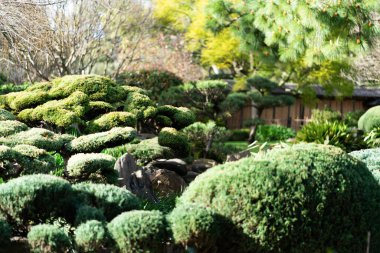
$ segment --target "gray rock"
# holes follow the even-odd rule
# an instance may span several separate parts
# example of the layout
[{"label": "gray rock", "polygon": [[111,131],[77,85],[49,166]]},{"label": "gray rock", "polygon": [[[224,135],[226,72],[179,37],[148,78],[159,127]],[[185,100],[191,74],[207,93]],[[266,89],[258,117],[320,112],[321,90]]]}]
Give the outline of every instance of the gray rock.
[{"label": "gray rock", "polygon": [[226,161],[226,162],[230,162],[239,160],[243,158],[249,157],[251,156],[251,152],[247,150],[240,152],[236,154],[228,155]]},{"label": "gray rock", "polygon": [[189,171],[186,176],[183,177],[184,181],[188,184],[189,184],[200,174],[198,173],[193,171]]},{"label": "gray rock", "polygon": [[195,160],[192,165],[191,170],[198,173],[202,173],[208,169],[217,165],[218,163],[215,161],[211,159],[197,159],[199,160]]},{"label": "gray rock", "polygon": [[149,164],[148,167],[154,167],[156,168],[170,170],[175,172],[179,175],[181,176],[185,176],[187,173],[187,169],[186,162],[180,159],[171,159],[167,160],[163,159],[159,159],[159,160],[154,161]]}]

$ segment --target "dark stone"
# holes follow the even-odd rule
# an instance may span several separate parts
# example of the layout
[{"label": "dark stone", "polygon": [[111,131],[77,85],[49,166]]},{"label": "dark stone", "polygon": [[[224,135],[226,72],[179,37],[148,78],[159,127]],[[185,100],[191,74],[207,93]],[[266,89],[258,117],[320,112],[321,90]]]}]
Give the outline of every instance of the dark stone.
[{"label": "dark stone", "polygon": [[236,154],[232,154],[227,156],[226,162],[230,162],[239,160],[243,158],[249,157],[251,156],[251,152],[247,150],[240,152]]},{"label": "dark stone", "polygon": [[202,173],[212,167],[216,166],[218,163],[215,161],[211,159],[197,159],[199,160],[195,160],[192,165],[191,170],[198,173]]},{"label": "dark stone", "polygon": [[200,174],[198,173],[193,171],[189,171],[186,176],[183,177],[184,181],[188,184],[189,184]]},{"label": "dark stone", "polygon": [[153,189],[156,194],[160,196],[167,196],[171,194],[178,194],[183,192],[183,191],[187,186],[187,185],[183,178],[173,171],[168,170],[164,169],[157,169],[150,175],[150,179],[152,183]]},{"label": "dark stone", "polygon": [[187,169],[186,162],[180,159],[170,159],[168,160],[162,159],[158,160],[157,160],[150,163],[149,166],[157,168],[162,169],[170,170],[175,172],[179,175],[181,176],[185,176],[187,173]]}]

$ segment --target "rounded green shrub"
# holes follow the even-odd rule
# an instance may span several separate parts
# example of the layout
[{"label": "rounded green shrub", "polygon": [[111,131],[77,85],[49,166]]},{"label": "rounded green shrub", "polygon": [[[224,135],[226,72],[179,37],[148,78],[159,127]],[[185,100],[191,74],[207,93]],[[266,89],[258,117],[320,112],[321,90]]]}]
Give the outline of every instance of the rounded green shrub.
[{"label": "rounded green shrub", "polygon": [[108,113],[115,110],[115,108],[112,104],[102,101],[90,101],[88,110],[85,115],[86,118],[88,119],[92,119],[102,114]]},{"label": "rounded green shrub", "polygon": [[108,113],[103,115],[89,122],[87,127],[86,130],[88,133],[94,133],[103,131],[107,131],[113,128],[114,127],[123,127],[128,126],[133,127],[137,124],[136,117],[132,113],[126,112],[110,112]]},{"label": "rounded green shrub", "polygon": [[105,218],[103,213],[102,210],[96,208],[91,206],[85,205],[81,205],[77,210],[75,220],[75,224],[78,225],[79,225],[90,220],[105,221]]},{"label": "rounded green shrub", "polygon": [[168,147],[172,149],[175,153],[177,155],[181,157],[185,157],[189,154],[190,148],[190,146],[187,137],[173,128],[167,128],[167,127],[162,129],[158,136],[158,141],[159,145]]},{"label": "rounded green shrub", "polygon": [[12,224],[14,231],[17,231],[18,233],[26,231],[31,222],[37,223],[55,217],[64,217],[68,221],[73,220],[74,210],[73,192],[69,182],[61,178],[49,175],[44,175],[29,175],[10,180],[6,183],[0,184],[0,216],[6,218],[9,224]]},{"label": "rounded green shrub", "polygon": [[17,92],[17,97],[16,95],[9,104],[9,106],[12,110],[16,111],[20,111],[27,108],[31,108],[42,104],[49,100],[49,98],[50,98],[48,93],[44,91],[36,91],[38,90],[31,92],[25,91]]},{"label": "rounded green shrub", "polygon": [[166,238],[166,224],[164,215],[158,211],[142,211],[132,211],[123,213],[114,218],[108,225],[108,229],[120,252],[163,252]]},{"label": "rounded green shrub", "polygon": [[95,220],[90,220],[85,223],[81,224],[80,226],[76,228],[75,233],[75,241],[78,248],[79,252],[101,252],[110,241],[110,237],[106,227],[102,222]]},{"label": "rounded green shrub", "polygon": [[10,243],[11,235],[12,235],[11,230],[11,228],[9,224],[4,220],[0,219],[0,245],[4,246]]},{"label": "rounded green shrub", "polygon": [[175,243],[188,247],[194,247],[203,252],[211,248],[215,245],[217,239],[222,228],[218,226],[218,222],[216,214],[209,208],[192,204],[187,205],[183,205],[176,208],[170,213],[168,219]]},{"label": "rounded green shrub", "polygon": [[28,129],[28,126],[21,122],[14,120],[6,120],[0,122],[0,136],[3,137],[11,135],[19,132],[24,131]]},{"label": "rounded green shrub", "polygon": [[0,121],[11,120],[16,120],[16,117],[10,112],[6,110],[2,109],[0,109]]},{"label": "rounded green shrub", "polygon": [[218,243],[223,246],[224,252],[324,252],[328,249],[339,252],[364,252],[367,245],[367,234],[371,231],[371,252],[377,252],[380,223],[380,193],[378,184],[364,164],[360,161],[348,155],[340,149],[332,146],[312,144],[301,144],[286,148],[274,150],[255,158],[248,158],[235,162],[214,167],[199,176],[192,182],[179,199],[180,205],[187,205],[191,203],[207,206],[234,225],[229,229],[227,221],[223,233]]},{"label": "rounded green shrub", "polygon": [[365,149],[351,152],[350,155],[359,159],[365,163],[373,175],[376,180],[380,183],[380,148],[376,148],[372,149]]},{"label": "rounded green shrub", "polygon": [[195,122],[196,118],[194,113],[189,109],[185,107],[176,107],[169,105],[165,105],[157,108],[157,115],[165,116],[171,119],[172,123],[172,127],[176,128],[177,129],[181,129]]},{"label": "rounded green shrub", "polygon": [[380,106],[375,106],[366,111],[359,119],[358,124],[358,128],[366,132],[370,132],[372,129],[380,127]]},{"label": "rounded green shrub", "polygon": [[103,184],[97,184],[84,182],[82,183],[74,184],[73,187],[75,193],[79,199],[79,203],[94,207],[102,211],[107,220],[110,220],[120,213],[140,208],[140,202],[138,198],[133,194],[127,190],[113,185]]},{"label": "rounded green shrub", "polygon": [[[153,101],[146,95],[137,92],[133,92],[129,94],[128,95],[125,105],[124,110],[131,113],[135,115],[137,119],[143,119],[148,117],[146,116],[153,116],[156,112]],[[154,108],[153,112],[152,108]]]},{"label": "rounded green shrub", "polygon": [[38,224],[40,225],[33,226],[28,234],[27,238],[31,249],[31,252],[36,253],[63,253],[67,252],[72,248],[70,238],[64,230],[54,225],[46,224]]}]

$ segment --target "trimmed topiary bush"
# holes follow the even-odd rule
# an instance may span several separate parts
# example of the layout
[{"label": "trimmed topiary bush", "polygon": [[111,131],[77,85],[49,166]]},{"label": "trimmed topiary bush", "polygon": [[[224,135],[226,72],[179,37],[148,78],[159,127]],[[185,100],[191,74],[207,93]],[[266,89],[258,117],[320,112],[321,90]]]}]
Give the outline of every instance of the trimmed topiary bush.
[{"label": "trimmed topiary bush", "polygon": [[372,149],[365,149],[351,152],[349,154],[359,159],[365,163],[373,175],[376,180],[380,183],[380,148],[376,148]]},{"label": "trimmed topiary bush", "polygon": [[4,220],[0,219],[0,245],[3,246],[4,246],[10,243],[11,235],[12,235],[11,230],[11,228],[9,224]]},{"label": "trimmed topiary bush", "polygon": [[12,225],[14,231],[18,233],[22,233],[26,231],[28,227],[31,223],[37,223],[55,217],[64,217],[67,221],[73,220],[74,209],[73,192],[71,186],[68,181],[58,177],[47,175],[29,175],[10,180],[6,183],[0,185],[0,216],[5,217],[8,223]]},{"label": "trimmed topiary bush", "polygon": [[110,240],[110,236],[105,226],[102,222],[95,220],[90,220],[76,228],[75,233],[75,241],[78,248],[79,252],[100,252],[109,244]]},{"label": "trimmed topiary bush", "polygon": [[136,122],[136,117],[132,113],[126,112],[110,112],[108,113],[103,115],[89,122],[87,128],[86,127],[86,132],[90,133],[94,133],[103,131],[107,131],[115,127],[123,127],[128,126],[132,127],[136,126],[137,120]]},{"label": "trimmed topiary bush", "polygon": [[[196,118],[194,113],[189,109],[185,107],[176,107],[169,105],[165,105],[157,108],[157,114],[161,116],[165,116],[171,119],[171,126],[177,129],[181,129],[195,122]],[[168,123],[170,122],[165,122]],[[168,125],[163,125],[166,126]]]},{"label": "trimmed topiary bush", "polygon": [[28,234],[27,238],[31,249],[31,252],[36,253],[65,253],[69,251],[72,247],[71,242],[69,237],[64,230],[54,225],[46,224],[41,224],[39,225],[33,226]]},{"label": "trimmed topiary bush", "polygon": [[21,122],[14,120],[6,120],[4,121],[0,121],[0,137],[3,137],[11,135],[19,132],[24,131],[28,129],[28,126]]},{"label": "trimmed topiary bush", "polygon": [[185,157],[189,154],[190,148],[190,146],[187,137],[173,128],[167,128],[167,127],[162,129],[160,133],[159,132],[158,141],[159,145],[168,147],[172,149],[175,154],[181,157]]},{"label": "trimmed topiary bush", "polygon": [[358,122],[358,128],[366,132],[370,132],[372,129],[380,127],[380,106],[375,106],[366,111],[360,118]]},{"label": "trimmed topiary bush", "polygon": [[75,193],[78,197],[79,203],[88,205],[96,208],[102,211],[107,220],[110,220],[120,213],[140,208],[140,202],[138,198],[126,189],[118,187],[113,185],[99,184],[84,182],[85,183],[74,184],[73,187]]},{"label": "trimmed topiary bush", "polygon": [[67,170],[69,176],[76,181],[85,181],[89,180],[93,182],[106,183],[117,183],[118,173],[114,170],[114,166],[116,159],[110,155],[95,153],[85,154],[82,153],[71,156],[68,161],[66,170]]},{"label": "trimmed topiary bush", "polygon": [[180,244],[186,247],[193,247],[197,249],[201,252],[206,252],[211,250],[215,244],[220,232],[224,228],[218,227],[218,222],[216,214],[209,208],[192,204],[187,205],[183,205],[176,208],[170,213],[168,219],[175,243]]},{"label": "trimmed topiary bush", "polygon": [[37,90],[32,92],[27,91],[23,91],[15,93],[11,93],[6,95],[8,102],[9,100],[8,105],[12,110],[16,111],[20,111],[27,108],[35,107],[44,103],[50,99],[48,92]]},{"label": "trimmed topiary bush", "polygon": [[85,205],[81,205],[77,210],[75,220],[75,224],[78,225],[79,225],[90,220],[104,221],[106,220],[102,211],[102,210],[96,208],[91,206]]},{"label": "trimmed topiary bush", "polygon": [[0,121],[11,120],[16,120],[16,117],[10,112],[6,110],[2,109],[0,109]]},{"label": "trimmed topiary bush", "polygon": [[70,153],[82,153],[99,152],[104,149],[110,147],[119,145],[127,143],[131,141],[136,137],[137,133],[133,128],[129,127],[122,128],[117,127],[105,132],[101,132],[87,135],[76,138],[66,145],[66,150]]},{"label": "trimmed topiary bush", "polygon": [[338,148],[330,146],[313,144],[301,144],[286,148],[273,150],[256,158],[249,158],[215,167],[208,170],[199,176],[192,182],[179,199],[180,205],[196,204],[207,206],[233,224],[233,229],[224,224],[223,233],[217,245],[226,252],[323,252],[329,249],[338,252],[364,252],[367,246],[367,234],[371,231],[371,252],[379,252],[378,243],[380,223],[380,193],[378,184],[364,164],[358,160],[348,155]]},{"label": "trimmed topiary bush", "polygon": [[126,212],[119,215],[110,222],[107,227],[120,252],[163,252],[166,239],[166,224],[164,215],[158,211],[129,211],[131,212]]},{"label": "trimmed topiary bush", "polygon": [[131,113],[135,115],[137,119],[141,120],[142,119],[155,116],[156,112],[156,109],[152,100],[146,95],[136,92],[132,92],[134,93],[129,93],[125,104],[124,110]]}]

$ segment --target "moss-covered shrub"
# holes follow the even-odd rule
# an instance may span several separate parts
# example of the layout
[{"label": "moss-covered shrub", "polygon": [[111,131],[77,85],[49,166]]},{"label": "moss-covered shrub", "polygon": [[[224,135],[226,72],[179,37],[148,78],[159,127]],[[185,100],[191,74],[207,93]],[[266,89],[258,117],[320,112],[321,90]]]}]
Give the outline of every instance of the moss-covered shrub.
[{"label": "moss-covered shrub", "polygon": [[174,154],[172,150],[168,147],[162,146],[158,144],[158,139],[156,136],[155,138],[143,140],[138,143],[134,144],[128,144],[121,146],[116,147],[103,150],[102,152],[111,155],[116,158],[118,158],[127,153],[131,154],[136,159],[137,159],[139,164],[146,164],[154,160],[159,159],[167,159],[174,158]]},{"label": "moss-covered shrub", "polygon": [[71,153],[82,153],[99,152],[106,148],[115,146],[127,143],[131,141],[136,137],[137,133],[133,128],[129,127],[122,128],[117,127],[105,132],[101,132],[87,135],[76,138],[66,145],[66,150]]},{"label": "moss-covered shrub", "polygon": [[42,222],[53,217],[65,217],[68,221],[73,220],[74,210],[73,192],[71,186],[68,181],[54,176],[46,175],[29,175],[10,180],[6,183],[0,185],[0,216],[5,217],[8,222],[12,225],[15,232],[20,233],[25,232],[28,226],[32,223]]},{"label": "moss-covered shrub", "polygon": [[28,129],[28,126],[21,122],[14,120],[6,120],[4,121],[0,121],[0,136],[3,137],[11,135],[19,132],[24,131]]},{"label": "moss-covered shrub", "polygon": [[375,106],[366,111],[360,118],[358,122],[358,128],[366,132],[370,132],[372,129],[380,127],[380,106]]},{"label": "moss-covered shrub", "polygon": [[115,110],[116,109],[112,104],[102,101],[90,101],[88,110],[86,113],[85,117],[88,119],[92,119],[102,114],[107,113],[108,113]]},{"label": "moss-covered shrub", "polygon": [[5,96],[10,98],[8,101],[9,101],[9,106],[12,110],[16,111],[20,111],[27,108],[31,108],[42,104],[49,100],[49,94],[46,92],[37,90],[32,92],[24,91],[15,93],[11,93]]},{"label": "moss-covered shrub", "polygon": [[89,180],[93,182],[112,183],[117,183],[118,173],[114,170],[114,166],[116,159],[110,155],[95,153],[85,154],[81,153],[71,156],[67,164],[67,171],[69,176],[76,181],[85,181]]},{"label": "moss-covered shrub", "polygon": [[106,220],[104,216],[103,211],[94,207],[86,205],[81,205],[77,210],[75,220],[75,224],[78,225],[79,225],[90,220],[104,221]]},{"label": "moss-covered shrub", "polygon": [[372,149],[365,149],[351,152],[349,154],[359,159],[365,163],[373,175],[376,180],[380,183],[380,148],[376,148]]},{"label": "moss-covered shrub", "polygon": [[2,109],[0,109],[0,121],[9,120],[16,120],[16,117],[10,112],[6,110]]},{"label": "moss-covered shrub", "polygon": [[190,146],[188,140],[185,135],[177,131],[176,129],[172,128],[163,128],[159,134],[158,139],[158,141],[159,145],[168,147],[172,149],[175,153],[177,155],[181,157],[185,157],[189,154],[190,148]]},{"label": "moss-covered shrub", "polygon": [[4,220],[0,219],[0,245],[3,246],[4,246],[10,243],[10,239],[12,234],[11,232],[11,228],[9,224]]},{"label": "moss-covered shrub", "polygon": [[223,228],[217,226],[219,222],[215,213],[209,208],[192,204],[187,205],[183,205],[176,208],[170,213],[168,219],[175,243],[188,247],[194,247],[198,249],[202,252],[207,251],[207,249],[211,249],[215,244],[220,232]]},{"label": "moss-covered shrub", "polygon": [[79,252],[101,252],[110,241],[110,237],[106,227],[102,222],[95,220],[90,220],[85,223],[81,224],[75,231],[75,241],[78,248]]},{"label": "moss-covered shrub", "polygon": [[380,195],[379,187],[372,175],[363,163],[344,153],[341,149],[330,146],[313,144],[302,144],[282,149],[274,150],[258,158],[248,158],[232,163],[228,163],[210,169],[196,178],[194,182],[187,188],[179,200],[182,205],[193,203],[210,207],[218,214],[228,220],[234,225],[234,229],[229,229],[225,226],[224,234],[218,243],[222,244],[225,252],[323,252],[329,249],[338,252],[362,252],[366,250],[368,230],[371,232],[371,252],[378,252]]},{"label": "moss-covered shrub", "polygon": [[0,176],[4,179],[8,179],[13,178],[24,175],[43,173],[48,173],[54,170],[56,167],[54,158],[44,150],[36,148],[37,147],[26,145],[19,145],[12,148],[6,146],[0,145],[0,160],[2,164],[0,167]]},{"label": "moss-covered shrub", "polygon": [[163,252],[166,238],[166,224],[164,215],[158,211],[129,211],[131,212],[126,212],[119,215],[110,222],[107,227],[120,252]]},{"label": "moss-covered shrub", "polygon": [[165,116],[171,119],[172,123],[172,125],[171,126],[177,129],[181,129],[195,122],[196,118],[194,113],[189,109],[185,107],[176,107],[169,105],[165,105],[157,108],[157,114],[160,115]]},{"label": "moss-covered shrub", "polygon": [[126,95],[123,89],[108,77],[99,76],[95,75],[72,75],[59,78],[52,81],[53,86],[49,92],[50,95],[55,98],[64,98],[69,96],[73,93],[77,91],[83,92],[88,95],[90,100],[95,101],[103,101],[112,103],[124,99]]},{"label": "moss-covered shrub", "polygon": [[107,220],[110,220],[120,213],[140,208],[140,203],[137,197],[127,190],[113,185],[99,184],[84,182],[85,183],[74,184],[73,187],[75,193],[78,197],[80,203],[95,207],[96,208],[103,211],[104,215]]},{"label": "moss-covered shrub", "polygon": [[54,225],[46,224],[41,224],[39,225],[33,226],[28,234],[27,238],[31,249],[31,252],[36,253],[65,253],[69,251],[72,247],[71,242],[69,237],[64,230]]},{"label": "moss-covered shrub", "polygon": [[146,95],[136,92],[132,92],[134,93],[129,93],[125,104],[124,110],[133,114],[137,116],[135,117],[140,120],[146,118],[155,116],[156,112],[153,101]]},{"label": "moss-covered shrub", "polygon": [[63,135],[55,133],[46,129],[40,128],[32,128],[25,131],[19,132],[15,134],[5,137],[0,137],[0,143],[9,146],[14,146],[22,144],[32,145],[33,146],[50,151],[57,151],[62,150],[64,145],[74,139],[75,137],[70,135],[64,134]]},{"label": "moss-covered shrub", "polygon": [[132,113],[126,112],[110,112],[108,113],[103,115],[93,120],[88,123],[88,127],[86,128],[86,132],[90,133],[94,133],[102,131],[107,131],[115,127],[123,127],[128,126],[132,127],[136,126],[136,117]]}]

